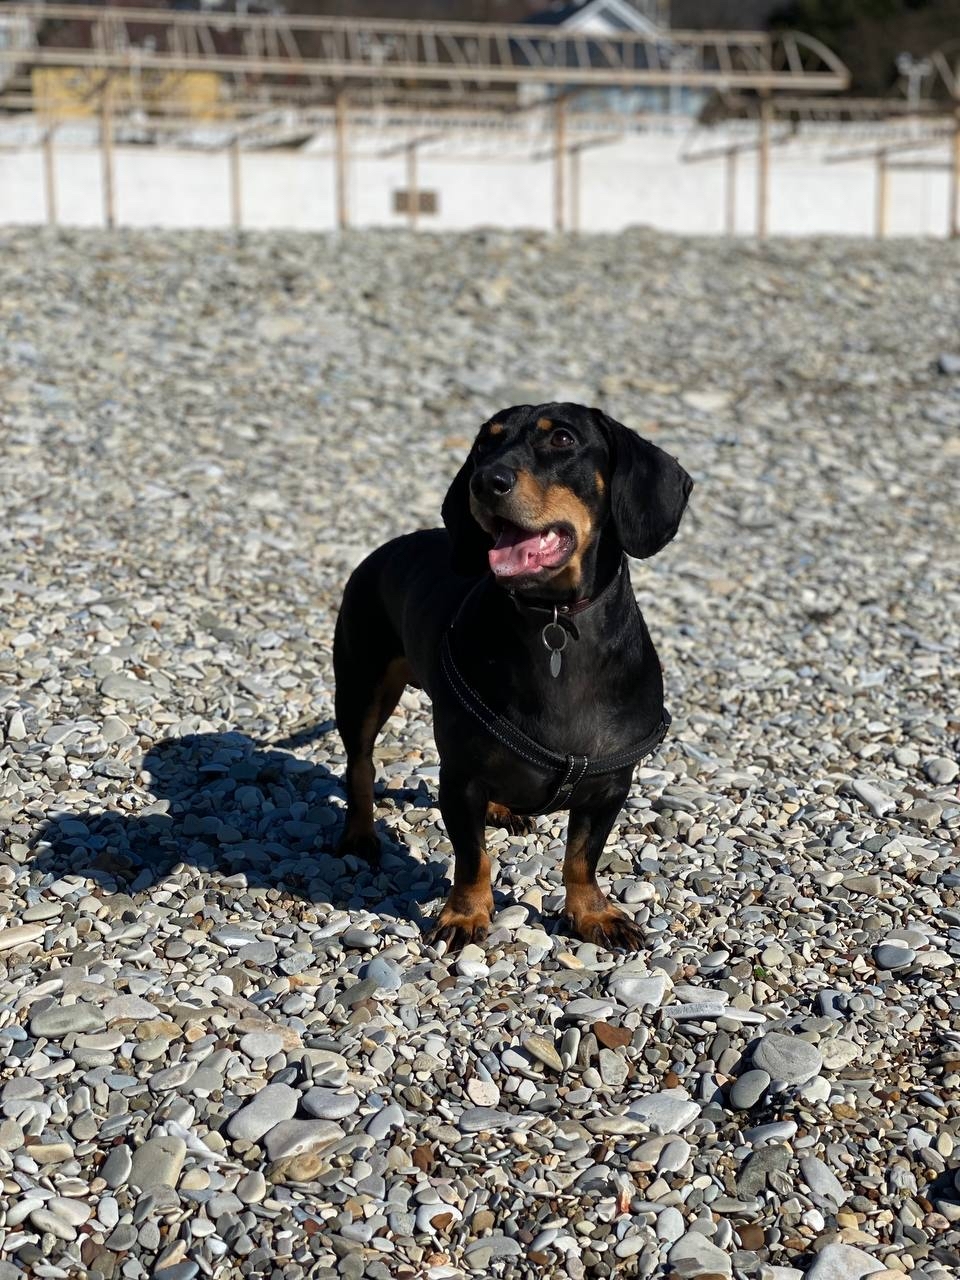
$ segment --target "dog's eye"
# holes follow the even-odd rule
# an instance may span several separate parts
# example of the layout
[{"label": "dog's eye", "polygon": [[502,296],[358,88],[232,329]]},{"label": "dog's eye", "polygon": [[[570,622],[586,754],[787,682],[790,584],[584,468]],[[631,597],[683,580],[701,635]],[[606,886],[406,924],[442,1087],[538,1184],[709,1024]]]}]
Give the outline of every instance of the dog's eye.
[{"label": "dog's eye", "polygon": [[550,444],[552,448],[563,449],[570,448],[575,444],[575,440],[572,434],[568,431],[559,427],[550,434]]}]

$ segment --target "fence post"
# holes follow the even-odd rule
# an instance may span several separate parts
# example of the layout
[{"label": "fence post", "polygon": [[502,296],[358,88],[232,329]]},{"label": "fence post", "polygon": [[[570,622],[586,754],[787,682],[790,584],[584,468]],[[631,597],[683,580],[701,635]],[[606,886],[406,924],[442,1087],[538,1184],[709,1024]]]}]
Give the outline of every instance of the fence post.
[{"label": "fence post", "polygon": [[757,237],[761,240],[766,239],[768,231],[769,175],[770,147],[770,130],[771,102],[765,93],[761,98],[760,107],[760,123],[758,157],[757,190]]},{"label": "fence post", "polygon": [[347,187],[347,176],[346,172],[347,160],[347,115],[346,92],[342,88],[337,91],[335,101],[335,192],[337,225],[340,230],[348,228]]},{"label": "fence post", "polygon": [[240,136],[236,133],[231,140],[229,147],[230,203],[231,209],[231,225],[234,230],[242,230],[242,178]]},{"label": "fence post", "polygon": [[554,110],[554,230],[561,233],[564,229],[564,170],[566,121],[565,116],[566,104],[562,95],[556,99]]},{"label": "fence post", "polygon": [[735,146],[731,146],[726,153],[725,160],[725,232],[729,237],[736,234],[736,191],[737,169],[737,151]]},{"label": "fence post", "polygon": [[55,127],[51,120],[47,125],[43,138],[43,151],[46,219],[49,225],[57,226],[56,178],[54,142]]},{"label": "fence post", "polygon": [[574,146],[569,150],[570,168],[570,230],[579,233],[581,222],[581,147]]},{"label": "fence post", "polygon": [[101,111],[101,149],[103,202],[105,227],[112,229],[116,226],[115,205],[112,95],[112,79],[108,73],[102,86],[100,103]]},{"label": "fence post", "polygon": [[876,239],[884,239],[887,232],[889,184],[889,172],[887,152],[881,149],[877,154],[876,197]]},{"label": "fence post", "polygon": [[419,195],[417,157],[417,143],[415,139],[408,144],[406,154],[406,168],[408,212],[408,224],[411,231],[416,231],[418,223],[419,205]]}]

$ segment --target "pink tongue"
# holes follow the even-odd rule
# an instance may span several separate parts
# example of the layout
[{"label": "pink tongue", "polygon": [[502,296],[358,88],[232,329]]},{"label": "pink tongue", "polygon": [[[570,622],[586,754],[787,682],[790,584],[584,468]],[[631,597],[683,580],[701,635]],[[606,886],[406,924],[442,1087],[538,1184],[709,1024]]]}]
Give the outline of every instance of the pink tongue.
[{"label": "pink tongue", "polygon": [[507,578],[521,575],[540,567],[543,562],[543,557],[540,551],[540,535],[536,533],[529,533],[514,525],[505,525],[499,536],[495,545],[488,553],[489,564],[495,575],[500,578]]}]

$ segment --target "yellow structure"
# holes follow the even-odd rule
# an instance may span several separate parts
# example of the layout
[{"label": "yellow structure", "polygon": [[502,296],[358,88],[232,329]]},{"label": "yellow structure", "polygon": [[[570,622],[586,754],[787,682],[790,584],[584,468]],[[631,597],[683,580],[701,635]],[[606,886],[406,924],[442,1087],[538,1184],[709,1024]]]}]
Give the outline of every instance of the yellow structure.
[{"label": "yellow structure", "polygon": [[[201,120],[216,116],[221,94],[221,76],[211,71],[122,70],[110,73],[111,98],[115,107],[151,111],[156,103],[163,111]],[[31,72],[33,96],[39,110],[44,114],[63,119],[87,118],[98,113],[105,75],[103,70],[81,67],[34,67]]]}]

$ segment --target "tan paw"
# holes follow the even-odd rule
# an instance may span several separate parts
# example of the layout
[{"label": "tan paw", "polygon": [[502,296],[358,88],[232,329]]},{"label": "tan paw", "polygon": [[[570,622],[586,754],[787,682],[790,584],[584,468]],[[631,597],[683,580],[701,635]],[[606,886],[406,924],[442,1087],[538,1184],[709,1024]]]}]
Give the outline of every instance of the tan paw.
[{"label": "tan paw", "polygon": [[451,900],[445,904],[429,937],[429,941],[434,945],[445,942],[448,952],[458,951],[467,944],[481,942],[487,935],[489,929],[493,902],[468,903],[456,904]]},{"label": "tan paw", "polygon": [[644,947],[644,937],[642,931],[631,918],[603,897],[604,906],[578,910],[575,905],[568,905],[564,913],[564,921],[574,934],[582,940],[610,950],[624,950],[636,952]]}]

